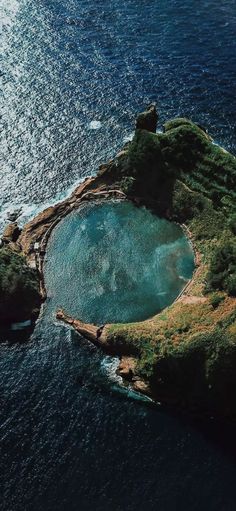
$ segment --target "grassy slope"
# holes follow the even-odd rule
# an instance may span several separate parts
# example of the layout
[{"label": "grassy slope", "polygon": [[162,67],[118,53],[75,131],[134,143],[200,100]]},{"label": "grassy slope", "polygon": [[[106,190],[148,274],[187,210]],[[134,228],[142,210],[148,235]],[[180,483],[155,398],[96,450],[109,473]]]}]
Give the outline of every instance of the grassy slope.
[{"label": "grassy slope", "polygon": [[[196,251],[200,256],[200,262],[193,279],[183,298],[148,321],[133,324],[119,325],[111,325],[108,342],[121,346],[126,353],[134,354],[138,358],[137,373],[150,382],[153,393],[159,399],[167,397],[186,406],[195,406],[226,414],[236,414],[236,308],[235,287],[231,285],[230,297],[227,286],[221,283],[230,280],[235,284],[236,270],[236,261],[233,257],[236,253],[235,218],[236,196],[236,161],[234,157],[212,143],[210,138],[199,127],[184,119],[178,119],[167,123],[164,127],[165,132],[157,135],[142,131],[137,133],[134,140],[129,147],[128,156],[123,160],[121,170],[129,179],[123,178],[121,182],[129,185],[129,193],[146,197],[147,204],[151,197],[155,203],[157,212],[186,224],[192,235]],[[228,268],[221,268],[225,280],[218,278],[220,265],[213,267],[212,259],[217,256],[217,247],[229,247],[233,254]],[[217,271],[217,283],[209,276],[214,277]]]}]

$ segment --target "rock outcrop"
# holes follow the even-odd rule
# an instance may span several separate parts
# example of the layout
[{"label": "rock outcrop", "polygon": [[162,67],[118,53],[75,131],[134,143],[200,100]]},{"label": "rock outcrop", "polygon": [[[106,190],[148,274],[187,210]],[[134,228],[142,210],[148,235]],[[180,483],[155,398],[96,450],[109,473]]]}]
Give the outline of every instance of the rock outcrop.
[{"label": "rock outcrop", "polygon": [[20,209],[17,209],[13,211],[7,213],[7,217],[10,222],[16,222],[17,218],[21,215],[22,211],[22,208],[18,208]]},{"label": "rock outcrop", "polygon": [[146,130],[151,132],[156,133],[157,124],[158,118],[158,116],[155,103],[151,103],[144,112],[140,113],[137,117],[136,124],[136,130]]},{"label": "rock outcrop", "polygon": [[105,327],[99,327],[95,325],[91,324],[84,323],[81,321],[72,317],[64,312],[62,309],[59,309],[56,314],[56,318],[61,321],[69,325],[75,329],[80,335],[84,337],[97,346],[101,347],[105,351],[110,351],[106,343],[106,338]]},{"label": "rock outcrop", "polygon": [[19,237],[21,230],[16,222],[12,222],[5,227],[2,237],[2,242],[3,244],[7,244],[12,242],[15,243]]},{"label": "rock outcrop", "polygon": [[8,325],[12,323],[20,322],[28,320],[34,320],[39,312],[41,303],[40,286],[40,280],[38,272],[28,266],[26,260],[23,256],[12,250],[7,246],[0,249],[0,324]]}]

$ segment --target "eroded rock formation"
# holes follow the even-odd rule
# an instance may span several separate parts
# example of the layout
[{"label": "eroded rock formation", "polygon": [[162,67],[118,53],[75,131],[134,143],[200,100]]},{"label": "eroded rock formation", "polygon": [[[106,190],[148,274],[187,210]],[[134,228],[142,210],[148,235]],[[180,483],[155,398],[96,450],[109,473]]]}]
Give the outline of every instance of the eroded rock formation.
[{"label": "eroded rock formation", "polygon": [[136,127],[137,131],[139,129],[146,130],[151,132],[156,133],[156,132],[158,117],[157,111],[155,103],[151,103],[144,112],[140,113],[137,117],[136,123]]}]

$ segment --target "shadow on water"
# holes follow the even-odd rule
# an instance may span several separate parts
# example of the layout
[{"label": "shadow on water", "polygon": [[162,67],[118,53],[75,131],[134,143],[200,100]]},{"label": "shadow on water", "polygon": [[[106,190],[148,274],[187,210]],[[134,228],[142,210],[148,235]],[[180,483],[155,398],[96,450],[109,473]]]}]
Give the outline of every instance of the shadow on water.
[{"label": "shadow on water", "polygon": [[[87,389],[93,395],[99,394],[115,398],[116,401],[120,403],[130,401],[140,408],[145,408],[151,411],[155,414],[165,416],[176,421],[185,429],[190,428],[198,433],[210,444],[219,450],[225,455],[236,462],[235,420],[203,415],[183,410],[178,410],[171,406],[160,403],[155,403],[154,401],[142,394],[132,390],[129,386],[117,383],[113,383],[101,373],[94,381],[88,380],[86,376],[78,375],[75,379],[75,385],[81,388]],[[76,346],[79,342],[91,356],[96,355],[98,350],[102,353],[100,349],[94,346],[78,334],[72,331],[71,339]]]},{"label": "shadow on water", "polygon": [[[236,424],[235,420],[213,417],[209,417],[192,415],[187,411],[181,411],[171,410],[171,408],[164,405],[158,406],[158,411],[163,413],[168,416],[178,420],[183,427],[190,427],[199,433],[205,439],[208,444],[210,444],[219,450],[225,455],[235,461],[236,461],[236,452],[235,429]],[[145,406],[151,406],[157,409],[157,405],[153,404],[145,403]]]}]

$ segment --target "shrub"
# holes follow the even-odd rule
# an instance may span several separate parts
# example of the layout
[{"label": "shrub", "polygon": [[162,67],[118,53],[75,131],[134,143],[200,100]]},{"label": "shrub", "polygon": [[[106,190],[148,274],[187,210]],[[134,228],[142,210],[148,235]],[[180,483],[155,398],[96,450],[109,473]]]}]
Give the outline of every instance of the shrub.
[{"label": "shrub", "polygon": [[193,192],[201,192],[202,198],[193,195],[188,197],[183,206],[183,217],[195,216],[195,211],[202,208],[201,203],[205,196],[211,199],[215,208],[226,208],[232,212],[236,197],[236,159],[231,155],[212,143],[210,137],[197,125],[185,119],[175,119],[164,125],[164,133],[155,134],[144,130],[138,130],[128,147],[126,156],[123,162],[121,171],[123,175],[135,177],[135,192],[142,191],[142,195],[148,195],[158,201],[162,201],[163,194],[165,198],[165,203],[169,202],[174,183],[177,178],[184,182]]},{"label": "shrub", "polygon": [[133,175],[138,178],[142,178],[143,181],[149,178],[154,174],[156,178],[160,178],[163,182],[165,178],[165,162],[163,157],[161,148],[160,139],[158,135],[142,130],[138,130],[135,135],[133,140],[129,147],[128,152],[128,157],[130,170]]},{"label": "shrub", "polygon": [[230,216],[229,221],[229,227],[231,231],[235,236],[236,234],[236,213],[234,213]]},{"label": "shrub", "polygon": [[224,301],[224,296],[218,293],[213,293],[210,298],[210,303],[214,309],[218,307],[221,302]]},{"label": "shrub", "polygon": [[234,296],[236,296],[236,270],[234,270],[234,273],[229,275],[226,280],[226,284],[229,295]]},{"label": "shrub", "polygon": [[201,161],[207,149],[208,143],[205,134],[197,126],[192,123],[188,124],[184,124],[174,129],[169,130],[161,137],[162,148],[169,166],[178,169],[179,176],[182,171],[187,172],[191,172],[198,162]]},{"label": "shrub", "polygon": [[232,296],[236,296],[236,243],[230,242],[226,242],[224,245],[217,247],[213,253],[207,278],[207,283],[206,290],[209,291],[216,289],[223,290]]},{"label": "shrub", "polygon": [[204,208],[206,201],[202,194],[192,191],[182,183],[177,181],[174,189],[173,198],[173,202],[172,206],[173,214],[180,222],[185,222],[186,220],[190,220],[195,216],[199,214]]},{"label": "shrub", "polygon": [[164,129],[165,134],[166,132],[184,125],[184,126],[188,125],[193,126],[195,126],[193,122],[190,120],[189,119],[180,117],[181,118],[175,118],[166,122],[165,123],[163,127]]}]

